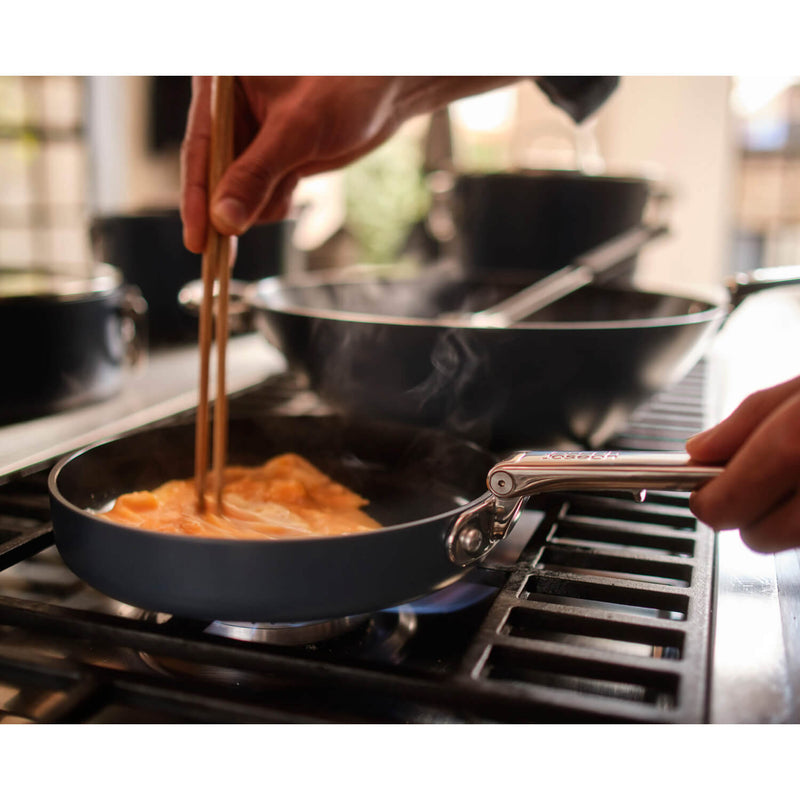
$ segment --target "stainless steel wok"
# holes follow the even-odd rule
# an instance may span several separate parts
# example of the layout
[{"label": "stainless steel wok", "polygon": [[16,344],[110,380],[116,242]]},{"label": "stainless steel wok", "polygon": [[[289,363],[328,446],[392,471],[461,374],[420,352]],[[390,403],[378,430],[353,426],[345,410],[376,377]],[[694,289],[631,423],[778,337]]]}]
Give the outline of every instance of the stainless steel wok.
[{"label": "stainless steel wok", "polygon": [[517,276],[470,280],[449,277],[434,270],[421,278],[353,280],[309,276],[302,280],[273,277],[245,287],[240,298],[265,336],[283,352],[292,366],[307,375],[312,388],[339,411],[361,419],[397,421],[449,431],[495,450],[560,446],[600,447],[629,420],[631,412],[651,395],[680,378],[697,362],[733,309],[751,291],[800,281],[797,267],[760,281],[754,274],[712,296],[668,294],[609,286],[589,286],[505,329],[453,323],[457,315],[486,308],[524,288],[524,279]]}]

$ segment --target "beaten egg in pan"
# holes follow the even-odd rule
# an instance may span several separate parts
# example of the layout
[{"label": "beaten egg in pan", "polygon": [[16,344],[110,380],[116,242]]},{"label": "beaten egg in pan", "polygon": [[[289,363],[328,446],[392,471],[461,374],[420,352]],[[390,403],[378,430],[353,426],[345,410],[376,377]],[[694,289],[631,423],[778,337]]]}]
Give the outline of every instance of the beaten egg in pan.
[{"label": "beaten egg in pan", "polygon": [[111,509],[100,516],[108,521],[153,531],[203,537],[235,539],[270,539],[331,536],[374,530],[382,526],[362,510],[368,501],[330,478],[303,457],[293,453],[283,453],[256,467],[227,467],[224,472],[223,514],[217,513],[209,495],[206,512],[198,512],[194,479],[169,481],[152,490],[133,492],[119,496]]}]

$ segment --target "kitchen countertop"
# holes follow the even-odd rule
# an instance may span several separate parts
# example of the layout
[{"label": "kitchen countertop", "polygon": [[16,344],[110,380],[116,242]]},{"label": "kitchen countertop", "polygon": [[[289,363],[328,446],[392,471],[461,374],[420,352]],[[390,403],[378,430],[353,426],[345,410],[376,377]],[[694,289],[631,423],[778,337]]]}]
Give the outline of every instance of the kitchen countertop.
[{"label": "kitchen countertop", "polygon": [[[714,637],[710,721],[715,723],[800,722],[800,549],[774,555],[755,554],[742,543],[737,531],[718,532],[718,553],[715,596]],[[732,316],[715,342],[710,358],[710,418],[712,422],[725,417],[750,393],[800,375],[800,292],[797,288],[774,290],[749,298]]]},{"label": "kitchen countertop", "polygon": [[[0,477],[31,468],[96,441],[115,436],[196,406],[199,360],[197,344],[192,343],[152,351],[144,366],[128,375],[121,392],[108,400],[36,419],[0,427]],[[286,367],[284,358],[257,333],[230,338],[227,356],[227,387],[230,394],[256,385],[272,375],[282,372]],[[210,390],[211,398],[215,395],[214,356],[213,351]]]}]

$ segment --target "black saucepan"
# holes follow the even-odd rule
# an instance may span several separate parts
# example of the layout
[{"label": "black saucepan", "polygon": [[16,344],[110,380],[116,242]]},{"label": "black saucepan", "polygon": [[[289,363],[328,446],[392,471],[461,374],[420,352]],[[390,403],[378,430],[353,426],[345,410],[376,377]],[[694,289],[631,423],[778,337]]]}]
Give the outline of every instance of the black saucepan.
[{"label": "black saucepan", "polygon": [[[265,417],[233,420],[230,429],[230,463],[254,465],[282,452],[298,452],[331,476],[371,501],[365,509],[385,527],[368,533],[330,537],[260,541],[203,538],[150,532],[102,521],[93,510],[105,508],[119,493],[152,488],[166,480],[193,475],[193,425],[160,427],[90,447],[61,461],[51,473],[49,486],[56,544],[66,564],[80,577],[108,595],[135,606],[206,620],[288,622],[327,619],[378,610],[417,598],[456,581],[511,529],[527,494],[567,488],[689,488],[717,473],[717,469],[686,466],[686,455],[637,457],[633,470],[623,455],[611,453],[552,453],[500,462],[474,445],[439,432],[389,424],[356,422],[338,417]],[[493,491],[486,491],[490,474]]]},{"label": "black saucepan", "polygon": [[146,354],[146,305],[137,289],[124,283],[119,272],[106,265],[97,265],[87,274],[73,275],[52,270],[0,267],[0,370],[2,389],[0,393],[0,423],[7,423],[53,413],[111,397],[123,387],[126,368]]},{"label": "black saucepan", "polygon": [[[185,283],[199,277],[201,270],[201,256],[190,252],[184,247],[182,223],[178,209],[144,210],[129,214],[101,216],[92,220],[90,234],[95,258],[118,268],[128,283],[140,289],[149,306],[149,332],[151,345],[157,345],[196,340],[198,336],[197,320],[184,312],[177,302],[178,292]],[[302,267],[301,253],[292,245],[293,221],[284,221],[257,226],[238,239],[236,269],[237,275],[244,280],[253,281],[272,275],[291,272]]]},{"label": "black saucepan", "polygon": [[667,196],[667,189],[643,177],[596,175],[570,170],[517,170],[510,172],[460,174],[455,177],[452,202],[452,211],[457,232],[456,243],[459,260],[469,274],[492,275],[500,269],[525,273],[530,281],[537,274],[546,274],[571,262],[575,258],[639,224],[650,201]]},{"label": "black saucepan", "polygon": [[[682,377],[697,362],[739,299],[738,293],[722,290],[714,296],[675,295],[611,286],[588,286],[509,328],[474,327],[444,320],[457,313],[487,308],[524,287],[521,277],[468,280],[443,276],[435,271],[420,279],[333,280],[312,276],[301,282],[274,276],[247,287],[243,295],[261,331],[284,353],[291,365],[308,375],[312,387],[337,410],[360,418],[390,420],[444,429],[497,451],[555,446],[600,447],[629,421],[631,412],[654,393]],[[776,285],[771,278],[762,284],[750,282],[748,289]],[[798,282],[796,269],[784,280]]]}]

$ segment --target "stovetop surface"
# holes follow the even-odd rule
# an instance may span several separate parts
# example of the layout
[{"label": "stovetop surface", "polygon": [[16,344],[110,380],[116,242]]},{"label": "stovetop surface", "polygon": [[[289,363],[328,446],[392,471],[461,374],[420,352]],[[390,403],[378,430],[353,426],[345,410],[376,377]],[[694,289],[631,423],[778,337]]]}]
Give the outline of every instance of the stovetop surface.
[{"label": "stovetop surface", "polygon": [[[47,467],[11,479],[0,488],[0,711],[7,721],[303,721],[440,722],[489,721],[703,721],[707,714],[706,683],[714,541],[689,514],[685,493],[655,492],[643,504],[626,495],[553,495],[531,503],[510,537],[462,581],[422,600],[324,630],[227,624],[182,619],[132,608],[100,594],[69,572],[52,544],[46,489]],[[629,449],[649,435],[650,449],[671,449],[702,424],[701,400],[704,369],[701,365],[675,392],[661,396],[635,418],[617,445]],[[280,373],[232,401],[232,414],[324,412],[291,376]],[[672,427],[663,425],[665,412],[673,417]]]}]

